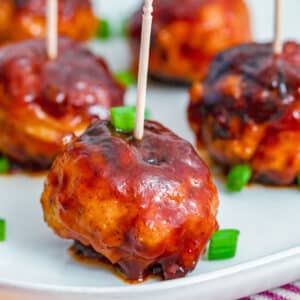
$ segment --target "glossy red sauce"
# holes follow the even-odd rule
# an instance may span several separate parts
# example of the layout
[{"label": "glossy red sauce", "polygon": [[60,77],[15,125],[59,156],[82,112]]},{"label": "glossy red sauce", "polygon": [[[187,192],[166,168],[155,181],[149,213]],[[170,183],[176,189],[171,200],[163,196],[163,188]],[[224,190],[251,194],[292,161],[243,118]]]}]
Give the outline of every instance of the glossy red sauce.
[{"label": "glossy red sauce", "polygon": [[[144,138],[140,141],[135,140],[131,134],[116,132],[109,122],[101,121],[92,125],[85,134],[66,147],[65,151],[56,159],[49,174],[42,198],[45,218],[49,225],[62,237],[79,241],[88,248],[87,256],[97,256],[96,252],[104,256],[125,275],[127,279],[141,281],[150,273],[160,274],[165,280],[184,276],[194,269],[211,235],[217,228],[216,214],[218,203],[217,192],[208,169],[196,153],[192,146],[156,122],[146,121]],[[87,249],[80,248],[84,256]]]},{"label": "glossy red sauce", "polygon": [[3,154],[19,164],[23,168],[31,170],[47,169],[64,146],[66,139],[82,134],[95,119],[108,119],[110,107],[123,105],[123,99],[125,90],[114,78],[103,59],[98,57],[78,43],[66,38],[59,38],[58,58],[49,61],[47,54],[45,40],[26,40],[0,48],[0,150]]},{"label": "glossy red sauce", "polygon": [[16,105],[25,106],[30,103],[34,103],[38,105],[47,113],[56,118],[62,117],[66,114],[78,111],[81,115],[85,115],[106,118],[109,110],[111,106],[115,106],[122,105],[123,101],[124,89],[113,78],[105,62],[77,43],[65,38],[60,38],[59,45],[58,58],[52,61],[48,59],[44,40],[30,40],[7,46],[1,49],[0,54],[0,82],[6,91],[12,98]]},{"label": "glossy red sauce", "polygon": [[210,71],[202,86],[196,86],[191,90],[192,100],[189,106],[189,118],[197,137],[200,147],[204,146],[216,161],[227,168],[241,162],[250,164],[253,169],[253,179],[263,183],[272,184],[289,185],[295,183],[300,170],[300,45],[294,42],[286,42],[282,54],[274,56],[271,44],[247,44],[230,49],[218,55],[211,66]]},{"label": "glossy red sauce", "polygon": [[162,269],[160,265],[152,266],[145,270],[144,273],[143,278],[136,280],[129,280],[119,264],[112,264],[106,257],[96,252],[93,248],[85,246],[76,240],[73,245],[69,249],[69,253],[72,258],[78,263],[99,268],[104,269],[112,273],[126,284],[139,284],[152,279],[156,279],[161,280],[163,277],[162,273]]},{"label": "glossy red sauce", "polygon": [[[211,114],[215,117],[215,137],[228,138],[232,137],[233,132],[230,131],[230,122],[233,116],[237,117],[244,123],[251,121],[258,123],[272,122],[272,126],[269,130],[280,130],[280,128],[290,126],[300,128],[299,120],[289,113],[295,101],[299,101],[300,75],[300,45],[290,42],[285,44],[283,54],[278,56],[273,56],[272,52],[272,48],[270,44],[248,44],[240,46],[224,52],[217,57],[211,67],[211,70],[204,83],[204,96],[201,102],[201,107],[199,112],[204,115]],[[222,92],[218,84],[229,75],[233,75],[236,74],[241,77],[242,88],[238,100]],[[283,123],[282,118],[286,118]]]}]

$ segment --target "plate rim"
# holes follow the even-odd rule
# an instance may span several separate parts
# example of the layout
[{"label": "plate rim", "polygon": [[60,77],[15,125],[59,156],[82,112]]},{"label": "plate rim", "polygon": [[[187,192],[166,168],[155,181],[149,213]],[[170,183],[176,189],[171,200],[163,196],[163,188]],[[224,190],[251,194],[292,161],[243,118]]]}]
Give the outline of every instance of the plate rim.
[{"label": "plate rim", "polygon": [[0,287],[18,289],[42,293],[65,293],[77,295],[81,294],[90,295],[112,295],[128,293],[129,294],[134,294],[148,292],[156,292],[169,290],[174,288],[187,287],[230,276],[234,276],[243,272],[249,272],[256,269],[270,265],[270,266],[288,259],[300,257],[300,246],[298,247],[294,247],[277,253],[253,260],[238,264],[234,266],[190,277],[187,277],[173,280],[156,282],[146,285],[140,284],[123,286],[99,287],[73,286],[75,287],[67,286],[61,286],[39,283],[30,283],[23,281],[19,281],[0,279]]}]

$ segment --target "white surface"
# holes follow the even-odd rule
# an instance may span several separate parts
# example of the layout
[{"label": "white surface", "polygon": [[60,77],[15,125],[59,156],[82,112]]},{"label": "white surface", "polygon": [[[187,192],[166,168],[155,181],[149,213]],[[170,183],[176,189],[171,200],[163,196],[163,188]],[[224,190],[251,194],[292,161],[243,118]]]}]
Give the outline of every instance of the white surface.
[{"label": "white surface", "polygon": [[[174,299],[178,300],[211,299],[234,299],[289,282],[300,278],[300,236],[299,231],[300,193],[295,189],[267,189],[263,187],[255,186],[247,189],[240,194],[232,195],[225,192],[221,184],[218,183],[221,203],[218,219],[222,228],[239,228],[241,233],[237,257],[232,260],[217,262],[200,261],[195,271],[186,278],[167,282],[157,282],[153,281],[137,286],[126,285],[113,275],[104,270],[77,264],[67,255],[67,249],[70,243],[59,239],[53,235],[43,222],[39,199],[42,188],[42,179],[18,176],[16,177],[0,177],[0,217],[6,218],[8,227],[7,241],[0,244],[0,296],[6,295],[14,299],[99,299],[103,300],[118,299]],[[185,113],[188,95],[186,89],[151,85],[148,96],[148,106],[152,112],[154,118],[159,120],[182,136],[193,142],[193,138],[187,124]],[[93,48],[107,57],[114,69],[124,69],[128,62],[128,49],[122,41],[114,40],[106,44],[92,44]],[[271,0],[252,0],[257,21],[261,29],[260,38],[269,37],[272,30],[272,21],[261,17],[268,17],[267,5],[271,4]],[[285,0],[286,5],[290,5],[290,18],[295,16],[293,26],[287,25],[284,32],[292,37],[298,33],[296,11],[299,12],[300,0]],[[102,1],[103,4],[108,3],[114,7],[114,14],[120,15],[116,4],[121,5],[119,0]],[[135,90],[128,92],[128,101],[133,103],[135,99]],[[105,4],[102,12],[112,13]]]}]

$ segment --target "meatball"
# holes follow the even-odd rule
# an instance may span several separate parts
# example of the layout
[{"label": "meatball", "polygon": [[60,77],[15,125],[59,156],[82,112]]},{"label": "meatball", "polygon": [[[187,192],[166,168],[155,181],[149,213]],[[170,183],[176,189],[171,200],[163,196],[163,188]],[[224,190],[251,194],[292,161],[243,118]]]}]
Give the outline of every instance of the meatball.
[{"label": "meatball", "polygon": [[[98,22],[95,15],[93,14],[91,2],[88,0],[58,0],[59,8],[59,20],[58,29],[60,35],[65,35],[79,41],[84,41],[94,36],[96,31]],[[21,40],[34,37],[38,38],[40,37],[44,37],[46,29],[46,6],[47,0],[14,0],[16,6],[13,25],[11,29],[11,40]]]},{"label": "meatball", "polygon": [[286,185],[293,184],[300,173],[300,45],[293,42],[289,42],[284,45],[282,54],[274,57],[271,44],[246,44],[223,52],[214,61],[207,77],[203,84],[195,83],[191,90],[191,99],[188,111],[190,123],[197,136],[199,148],[206,149],[214,160],[226,168],[239,163],[246,163],[252,166],[253,172],[253,180],[264,183],[279,185]]},{"label": "meatball", "polygon": [[119,106],[123,104],[124,89],[114,80],[105,62],[80,45],[63,37],[59,42],[59,54],[56,60],[48,60],[45,42],[41,40],[29,40],[9,45],[0,49],[0,152],[25,167],[42,169],[48,168],[63,145],[64,138],[71,134],[79,135],[85,131],[92,121],[99,118],[104,119],[109,118],[109,110],[111,106]]},{"label": "meatball", "polygon": [[146,120],[144,138],[140,141],[135,140],[132,135],[115,131],[110,122],[101,120],[95,123],[79,138],[67,145],[63,152],[57,157],[47,178],[41,200],[45,219],[49,226],[62,238],[75,240],[88,249],[92,249],[105,257],[131,280],[142,280],[151,269],[160,270],[164,280],[183,276],[194,268],[209,239],[217,228],[216,214],[218,205],[218,196],[208,168],[198,156],[192,146],[158,123]]},{"label": "meatball", "polygon": [[[220,51],[233,46],[250,41],[251,37],[250,20],[247,7],[243,0],[187,0],[183,5],[182,0],[154,0],[153,28],[150,63],[150,75],[155,78],[170,81],[182,83],[188,83],[195,80],[202,80],[206,74],[210,63],[213,57]],[[133,55],[133,69],[137,69],[138,61],[138,55],[141,31],[141,11],[139,11],[130,19],[129,30],[129,37]]]}]

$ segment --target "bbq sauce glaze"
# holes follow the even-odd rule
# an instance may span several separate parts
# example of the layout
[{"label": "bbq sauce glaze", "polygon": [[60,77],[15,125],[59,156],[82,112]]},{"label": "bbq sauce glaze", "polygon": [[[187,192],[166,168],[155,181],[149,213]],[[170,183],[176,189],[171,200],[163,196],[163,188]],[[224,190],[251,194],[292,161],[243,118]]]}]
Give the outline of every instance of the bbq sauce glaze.
[{"label": "bbq sauce glaze", "polygon": [[[254,43],[242,45],[225,51],[217,56],[212,65],[206,79],[202,85],[195,84],[191,92],[191,100],[188,111],[189,119],[196,133],[200,148],[205,147],[215,160],[223,165],[225,169],[239,162],[248,162],[253,166],[256,180],[270,184],[280,184],[284,185],[294,183],[298,172],[300,174],[298,156],[299,150],[300,114],[300,45],[294,42],[288,42],[284,45],[282,55],[273,55],[271,44],[258,44]],[[245,154],[249,150],[249,155]]]},{"label": "bbq sauce glaze", "polygon": [[[201,111],[202,115],[213,114],[217,121],[222,128],[222,120],[226,128],[226,120],[230,119],[232,115],[238,116],[244,122],[250,120],[257,123],[261,123],[280,120],[284,113],[293,103],[299,99],[300,75],[300,45],[292,42],[285,44],[284,50],[282,55],[273,56],[271,44],[248,44],[226,51],[217,57],[211,67],[211,71],[208,75],[204,84],[204,97],[202,100]],[[229,75],[234,75],[236,74],[241,77],[241,92],[236,99],[227,95],[226,92],[221,90],[219,83]],[[227,131],[224,135],[231,134]]]},{"label": "bbq sauce glaze", "polygon": [[48,60],[45,41],[43,40],[30,40],[5,47],[0,52],[0,84],[4,90],[11,99],[14,105],[22,106],[34,103],[40,106],[41,109],[54,117],[59,117],[69,112],[68,109],[73,110],[80,110],[88,114],[92,115],[94,110],[88,110],[95,105],[101,105],[103,110],[107,110],[112,106],[121,105],[124,90],[113,78],[104,60],[95,56],[88,50],[79,44],[67,38],[60,38],[59,43],[58,58],[52,61]]},{"label": "bbq sauce glaze", "polygon": [[65,137],[75,133],[83,132],[90,123],[98,119],[108,119],[111,106],[119,106],[123,104],[123,98],[125,90],[114,78],[103,59],[97,57],[81,45],[67,38],[60,38],[58,56],[55,60],[48,60],[45,41],[41,39],[29,40],[21,42],[1,48],[0,53],[0,120],[1,126],[0,135],[0,152],[29,169],[45,169],[50,166],[55,156],[63,146]]},{"label": "bbq sauce glaze", "polygon": [[218,228],[215,216],[218,203],[217,192],[208,169],[198,156],[192,146],[156,122],[146,121],[144,138],[140,141],[135,140],[131,133],[117,132],[108,121],[100,121],[92,125],[84,135],[66,147],[65,151],[57,158],[49,174],[42,199],[46,221],[62,237],[78,241],[86,247],[76,243],[75,250],[85,256],[99,257],[95,252],[104,256],[130,280],[141,281],[151,273],[160,273],[165,280],[184,276],[195,268],[198,259],[211,235]]}]

